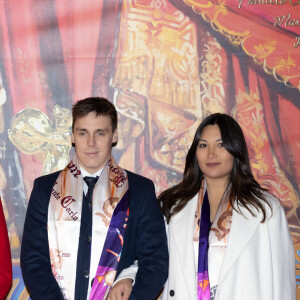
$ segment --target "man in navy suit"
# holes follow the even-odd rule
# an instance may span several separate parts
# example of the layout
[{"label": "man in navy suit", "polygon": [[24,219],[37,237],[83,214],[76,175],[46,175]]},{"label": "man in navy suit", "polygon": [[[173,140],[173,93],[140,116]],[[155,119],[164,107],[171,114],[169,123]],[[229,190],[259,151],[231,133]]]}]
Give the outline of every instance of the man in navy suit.
[{"label": "man in navy suit", "polygon": [[153,181],[118,167],[111,154],[112,147],[117,143],[117,115],[114,105],[104,98],[92,97],[78,101],[73,107],[72,142],[75,147],[76,154],[64,170],[40,177],[35,180],[28,206],[24,228],[21,253],[21,265],[24,281],[33,300],[68,299],[107,299],[111,300],[124,299],[154,299],[162,288],[167,278],[168,270],[168,253],[164,221],[156,199]]}]

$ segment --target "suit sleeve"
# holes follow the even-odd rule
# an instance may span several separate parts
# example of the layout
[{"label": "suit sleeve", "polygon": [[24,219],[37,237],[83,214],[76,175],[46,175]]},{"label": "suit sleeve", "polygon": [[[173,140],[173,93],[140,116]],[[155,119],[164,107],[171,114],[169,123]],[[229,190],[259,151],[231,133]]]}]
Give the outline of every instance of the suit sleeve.
[{"label": "suit sleeve", "polygon": [[142,205],[139,218],[136,240],[136,253],[139,267],[136,275],[135,282],[130,298],[130,300],[136,299],[154,299],[158,295],[167,279],[168,273],[168,251],[165,226],[163,216],[160,210],[156,197],[153,183],[151,182],[143,191],[141,195],[140,201],[142,201]]},{"label": "suit sleeve", "polygon": [[42,194],[38,178],[34,184],[33,190],[31,194],[26,215],[21,251],[21,265],[23,278],[33,300],[37,299],[50,300],[64,299],[58,284],[53,275],[51,268],[49,250],[47,228],[48,207],[50,194],[52,187],[50,182],[48,187],[49,193]]},{"label": "suit sleeve", "polygon": [[277,210],[273,210],[273,215],[268,222],[268,226],[270,237],[270,241],[272,257],[273,275],[273,288],[274,292],[273,299],[278,300],[283,299],[292,300],[296,299],[296,286],[295,263],[295,256],[292,242],[285,214],[283,207],[280,206]]},{"label": "suit sleeve", "polygon": [[0,299],[4,299],[8,292],[11,286],[12,282],[12,266],[10,248],[5,219],[3,212],[1,200],[1,197],[0,199]]}]

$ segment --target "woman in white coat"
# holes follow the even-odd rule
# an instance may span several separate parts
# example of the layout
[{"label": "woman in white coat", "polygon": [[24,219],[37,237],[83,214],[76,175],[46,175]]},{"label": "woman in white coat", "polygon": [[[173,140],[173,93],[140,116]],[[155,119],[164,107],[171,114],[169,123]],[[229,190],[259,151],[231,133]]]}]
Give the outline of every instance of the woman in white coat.
[{"label": "woman in white coat", "polygon": [[158,197],[168,225],[169,261],[169,277],[163,292],[163,300],[269,300],[296,300],[295,262],[293,247],[284,211],[279,201],[259,185],[252,175],[245,138],[239,124],[231,117],[224,114],[213,114],[204,119],[197,130],[192,144],[187,155],[183,179],[179,184],[165,191]]}]

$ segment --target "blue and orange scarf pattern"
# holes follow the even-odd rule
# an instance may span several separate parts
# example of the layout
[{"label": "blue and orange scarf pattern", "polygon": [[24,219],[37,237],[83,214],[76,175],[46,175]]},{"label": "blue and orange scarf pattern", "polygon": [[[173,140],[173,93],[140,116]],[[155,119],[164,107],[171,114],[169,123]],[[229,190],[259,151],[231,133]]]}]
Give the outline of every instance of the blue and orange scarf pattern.
[{"label": "blue and orange scarf pattern", "polygon": [[90,300],[101,299],[106,299],[109,292],[117,271],[118,264],[120,260],[123,246],[123,240],[125,233],[127,225],[129,214],[129,196],[127,191],[122,198],[116,207],[113,214],[108,230],[103,249],[100,259],[96,274],[92,287],[91,293],[89,298]]}]

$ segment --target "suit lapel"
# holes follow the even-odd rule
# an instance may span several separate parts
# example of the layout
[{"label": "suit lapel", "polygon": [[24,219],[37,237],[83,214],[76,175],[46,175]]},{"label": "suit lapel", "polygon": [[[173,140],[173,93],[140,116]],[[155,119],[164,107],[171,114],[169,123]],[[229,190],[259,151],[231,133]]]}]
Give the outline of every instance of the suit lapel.
[{"label": "suit lapel", "polygon": [[180,262],[171,262],[177,264],[181,266],[184,279],[188,290],[190,295],[194,295],[196,275],[194,247],[193,242],[194,223],[195,215],[198,199],[198,192],[187,204],[181,212],[174,216],[170,223],[171,228],[170,234],[172,234],[172,237],[176,246],[177,251],[180,258]]},{"label": "suit lapel", "polygon": [[242,214],[237,212],[233,209],[232,222],[228,242],[223,261],[220,273],[219,280],[219,285],[224,280],[231,267],[236,261],[252,237],[259,224],[261,220],[261,216],[259,213],[257,217],[253,217],[248,210],[241,206],[240,210]]}]

